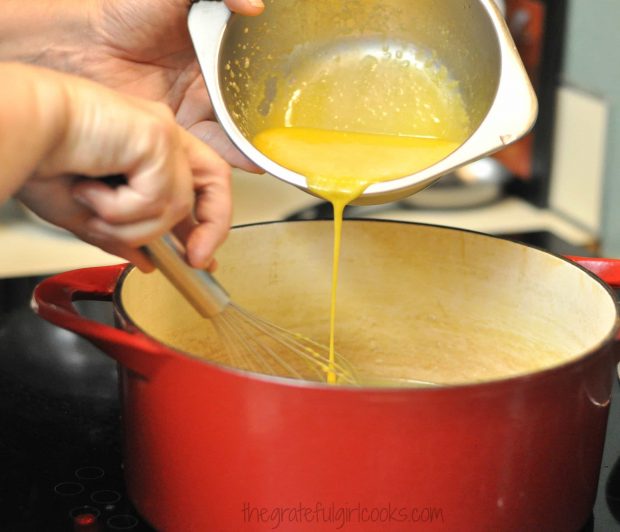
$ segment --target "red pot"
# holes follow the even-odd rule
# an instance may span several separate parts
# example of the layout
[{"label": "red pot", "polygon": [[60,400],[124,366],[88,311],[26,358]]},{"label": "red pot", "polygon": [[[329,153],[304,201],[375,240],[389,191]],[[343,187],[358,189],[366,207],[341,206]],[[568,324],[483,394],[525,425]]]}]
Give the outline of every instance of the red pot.
[{"label": "red pot", "polygon": [[[204,324],[158,273],[146,275],[123,266],[86,269],[54,276],[36,287],[33,306],[42,317],[91,340],[120,363],[125,434],[125,470],[129,493],[141,514],[159,530],[187,532],[257,530],[445,530],[472,531],[577,530],[587,520],[595,499],[615,363],[612,348],[617,325],[616,301],[606,285],[580,265],[544,251],[484,235],[454,229],[391,222],[349,221],[345,225],[339,297],[338,347],[364,371],[441,381],[445,386],[421,388],[346,388],[260,376],[219,366],[187,353],[199,351]],[[299,222],[237,227],[220,253],[218,276],[238,303],[278,323],[325,340],[327,318],[332,227],[330,222]],[[120,327],[115,329],[77,315],[72,300],[112,298]],[[576,259],[612,286],[620,283],[620,263],[603,259]]]}]

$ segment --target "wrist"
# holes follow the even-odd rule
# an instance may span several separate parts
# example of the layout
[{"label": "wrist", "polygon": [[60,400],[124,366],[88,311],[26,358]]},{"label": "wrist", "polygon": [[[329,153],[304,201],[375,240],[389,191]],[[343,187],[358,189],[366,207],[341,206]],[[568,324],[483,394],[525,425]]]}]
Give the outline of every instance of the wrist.
[{"label": "wrist", "polygon": [[3,0],[3,14],[0,18],[0,61],[16,61],[33,64],[68,72],[80,73],[89,51],[89,38],[92,32],[92,14],[96,6],[96,0],[54,0],[50,2],[24,2],[20,0]]}]

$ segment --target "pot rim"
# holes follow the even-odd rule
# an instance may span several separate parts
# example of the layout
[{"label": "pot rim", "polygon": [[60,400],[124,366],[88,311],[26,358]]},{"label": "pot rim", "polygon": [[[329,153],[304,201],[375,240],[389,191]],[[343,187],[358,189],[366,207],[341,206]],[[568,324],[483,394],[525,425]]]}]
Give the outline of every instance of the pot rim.
[{"label": "pot rim", "polygon": [[[112,296],[113,309],[119,314],[125,326],[167,349],[170,355],[206,365],[217,371],[237,378],[293,388],[327,390],[336,393],[436,393],[457,392],[461,390],[489,390],[496,387],[524,384],[533,381],[554,378],[556,374],[574,371],[598,355],[602,355],[614,342],[616,334],[620,328],[620,307],[613,289],[599,277],[583,266],[567,258],[536,246],[511,240],[507,238],[472,230],[435,224],[393,220],[354,218],[348,218],[342,222],[383,223],[427,227],[454,232],[473,234],[536,250],[551,256],[579,269],[586,274],[606,291],[614,303],[615,315],[614,324],[608,333],[589,349],[580,355],[569,360],[537,371],[482,381],[451,384],[442,384],[435,386],[395,386],[361,385],[340,384],[335,385],[317,381],[311,381],[264,374],[221,364],[182,350],[160,341],[138,326],[129,315],[122,302],[121,294],[123,285],[135,266],[129,263],[119,277]],[[250,223],[233,226],[231,230],[270,225],[299,223],[332,224],[332,220],[276,220]]]}]

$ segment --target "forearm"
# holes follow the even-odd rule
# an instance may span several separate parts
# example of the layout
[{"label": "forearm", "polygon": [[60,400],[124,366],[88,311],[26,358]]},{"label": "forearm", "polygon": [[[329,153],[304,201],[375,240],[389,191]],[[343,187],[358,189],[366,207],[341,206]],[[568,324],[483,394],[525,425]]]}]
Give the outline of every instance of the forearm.
[{"label": "forearm", "polygon": [[0,17],[0,61],[17,61],[40,65],[68,72],[79,72],[85,57],[88,53],[87,37],[91,31],[91,14],[95,4],[94,0],[46,0],[31,2],[20,0],[2,0],[2,13]]},{"label": "forearm", "polygon": [[64,87],[61,77],[51,71],[13,63],[0,63],[0,75],[2,94],[0,101],[0,160],[2,164],[0,171],[0,203],[15,193],[34,174],[41,163],[61,140],[65,133],[67,121],[67,108]]}]

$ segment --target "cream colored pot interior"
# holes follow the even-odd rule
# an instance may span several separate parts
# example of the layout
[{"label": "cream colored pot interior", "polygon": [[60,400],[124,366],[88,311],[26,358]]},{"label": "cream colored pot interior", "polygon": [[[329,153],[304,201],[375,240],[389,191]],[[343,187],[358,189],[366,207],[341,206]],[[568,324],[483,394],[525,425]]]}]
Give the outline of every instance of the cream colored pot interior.
[{"label": "cream colored pot interior", "polygon": [[[576,358],[597,347],[612,334],[616,321],[616,305],[609,291],[598,280],[563,259],[532,248],[483,235],[438,227],[386,222],[348,221],[344,225],[338,304],[336,349],[353,363],[363,379],[416,379],[442,384],[466,383],[506,378],[556,366]],[[333,228],[332,222],[300,222],[251,226],[234,229],[218,255],[220,266],[216,276],[239,305],[280,325],[328,343],[328,330]],[[145,275],[133,269],[121,286],[121,303],[129,318],[149,335],[184,352],[202,357],[218,347],[208,322],[199,316],[158,273]]]}]

